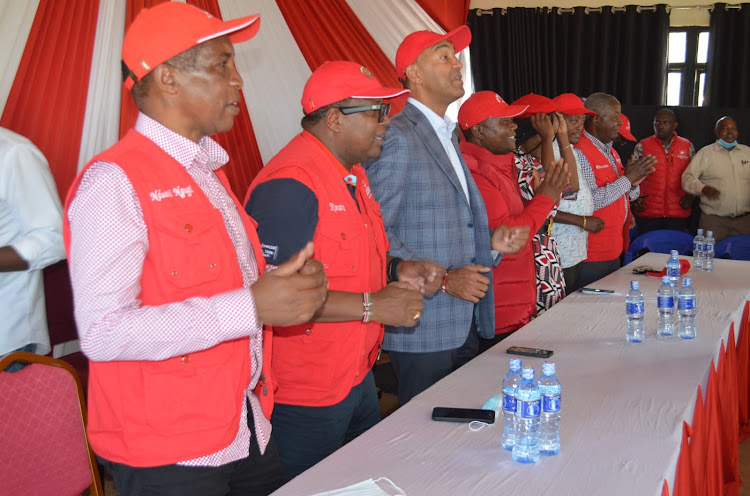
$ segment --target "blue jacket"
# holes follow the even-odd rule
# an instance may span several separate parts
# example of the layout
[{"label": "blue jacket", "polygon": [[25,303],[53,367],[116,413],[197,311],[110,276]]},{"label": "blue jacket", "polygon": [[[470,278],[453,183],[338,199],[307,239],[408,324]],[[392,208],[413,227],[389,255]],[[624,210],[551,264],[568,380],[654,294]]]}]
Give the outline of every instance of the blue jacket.
[{"label": "blue jacket", "polygon": [[[492,268],[492,261],[487,213],[480,193],[460,153],[455,138],[453,143],[464,170],[470,197],[469,204],[448,156],[429,121],[419,109],[407,102],[404,109],[392,119],[380,156],[364,164],[373,193],[380,204],[390,246],[389,254],[405,259],[424,259],[433,261],[447,268],[478,264]],[[467,338],[473,314],[476,310],[478,331],[482,337],[493,338],[495,333],[493,291],[491,282],[487,293],[478,305],[440,292],[425,301],[422,317],[418,325],[412,328],[386,326],[382,349],[406,352],[433,352],[459,348]]]}]

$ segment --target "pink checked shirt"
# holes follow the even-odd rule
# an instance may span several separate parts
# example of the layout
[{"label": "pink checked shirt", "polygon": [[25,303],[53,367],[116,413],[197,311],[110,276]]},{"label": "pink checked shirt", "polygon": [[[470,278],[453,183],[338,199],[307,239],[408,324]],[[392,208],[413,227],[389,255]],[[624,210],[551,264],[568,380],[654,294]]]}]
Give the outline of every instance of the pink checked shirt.
[{"label": "pink checked shirt", "polygon": [[[139,299],[142,268],[148,248],[148,231],[136,193],[124,172],[114,163],[96,162],[84,174],[67,214],[71,231],[70,268],[75,300],[75,313],[82,350],[92,361],[132,360],[157,361],[206,349],[228,340],[249,336],[252,376],[246,392],[252,411],[259,446],[264,453],[272,427],[263,414],[258,399],[252,391],[261,375],[262,353],[262,325],[258,320],[251,286],[258,278],[258,267],[239,213],[231,197],[213,172],[229,160],[226,151],[211,138],[204,136],[197,144],[175,133],[143,114],[139,115],[134,129],[155,143],[184,167],[214,206],[222,213],[226,229],[232,240],[243,275],[244,288],[206,298],[195,297],[185,301],[155,306],[143,306]],[[248,456],[251,432],[247,426],[247,409],[244,401],[236,438],[222,451],[179,463],[191,466],[219,466]]]}]

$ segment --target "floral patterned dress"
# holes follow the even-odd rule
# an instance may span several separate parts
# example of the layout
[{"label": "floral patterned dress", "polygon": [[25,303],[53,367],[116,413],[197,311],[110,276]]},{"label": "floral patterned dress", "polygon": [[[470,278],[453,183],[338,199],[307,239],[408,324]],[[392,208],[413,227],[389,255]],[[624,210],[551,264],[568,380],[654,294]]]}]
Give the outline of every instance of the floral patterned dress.
[{"label": "floral patterned dress", "polygon": [[[566,286],[560,260],[557,242],[548,229],[546,231],[535,234],[532,240],[536,268],[537,298],[536,306],[538,315],[542,313],[564,298]],[[540,161],[529,154],[516,155],[516,165],[519,185],[524,202],[530,201],[534,196],[532,171],[536,170],[540,177],[544,177],[545,171]],[[576,194],[568,188],[563,193],[563,198],[574,196]],[[549,218],[551,222],[557,211],[557,204],[550,213]]]}]

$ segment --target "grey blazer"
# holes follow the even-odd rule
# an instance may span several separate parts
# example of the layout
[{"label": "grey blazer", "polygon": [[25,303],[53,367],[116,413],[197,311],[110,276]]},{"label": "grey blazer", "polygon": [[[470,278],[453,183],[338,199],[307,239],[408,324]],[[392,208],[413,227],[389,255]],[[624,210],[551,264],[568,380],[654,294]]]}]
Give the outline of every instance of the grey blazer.
[{"label": "grey blazer", "polygon": [[[453,143],[464,170],[470,197],[468,202],[451,162],[437,135],[426,116],[412,104],[407,103],[404,109],[392,119],[380,156],[364,164],[373,193],[380,204],[390,247],[389,254],[405,259],[431,260],[447,268],[476,264],[492,267],[488,219],[482,197],[459,151],[455,137]],[[458,348],[465,342],[475,310],[480,336],[487,338],[494,337],[494,308],[492,282],[485,297],[476,305],[438,291],[433,297],[426,299],[422,317],[417,326],[411,328],[386,326],[383,349],[406,352],[432,352]]]}]

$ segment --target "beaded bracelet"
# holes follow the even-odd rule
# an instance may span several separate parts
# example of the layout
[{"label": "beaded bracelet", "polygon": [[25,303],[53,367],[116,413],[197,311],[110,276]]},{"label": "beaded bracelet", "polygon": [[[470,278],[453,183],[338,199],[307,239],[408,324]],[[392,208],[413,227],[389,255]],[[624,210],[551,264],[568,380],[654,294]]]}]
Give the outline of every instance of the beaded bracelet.
[{"label": "beaded bracelet", "polygon": [[369,323],[372,317],[371,304],[372,306],[371,294],[366,292],[362,293],[363,299],[363,310],[362,323]]}]

